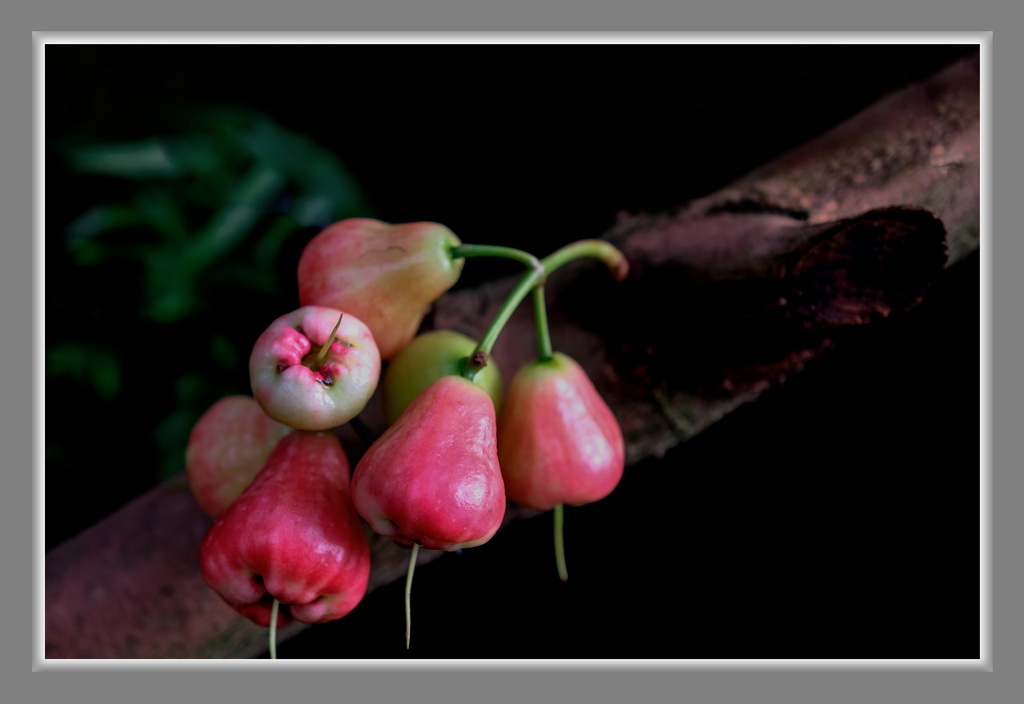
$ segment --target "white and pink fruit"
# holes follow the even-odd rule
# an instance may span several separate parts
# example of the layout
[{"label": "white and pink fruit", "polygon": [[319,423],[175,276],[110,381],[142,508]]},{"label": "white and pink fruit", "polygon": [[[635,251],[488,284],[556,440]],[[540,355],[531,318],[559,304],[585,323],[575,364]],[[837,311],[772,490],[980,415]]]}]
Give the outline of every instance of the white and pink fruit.
[{"label": "white and pink fruit", "polygon": [[[380,377],[381,358],[371,330],[355,316],[332,308],[317,306],[305,306],[276,319],[255,342],[249,365],[251,386],[256,401],[272,419],[296,429],[316,431],[330,429],[344,424],[360,413],[373,395]],[[318,356],[330,338],[330,345],[322,359]]]}]

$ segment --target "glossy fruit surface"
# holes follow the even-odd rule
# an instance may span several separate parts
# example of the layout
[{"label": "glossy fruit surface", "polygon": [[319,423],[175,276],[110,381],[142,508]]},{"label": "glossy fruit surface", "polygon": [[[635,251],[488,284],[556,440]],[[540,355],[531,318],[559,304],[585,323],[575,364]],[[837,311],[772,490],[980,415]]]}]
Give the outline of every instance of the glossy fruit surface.
[{"label": "glossy fruit surface", "polygon": [[[250,377],[254,397],[269,417],[293,428],[307,430],[323,430],[343,425],[362,411],[376,389],[381,371],[381,359],[372,334],[367,326],[353,314],[322,306],[305,306],[276,319],[256,341],[249,361]],[[340,315],[343,319],[321,364],[315,360],[337,324]]]},{"label": "glossy fruit surface", "polygon": [[624,441],[618,422],[582,368],[565,354],[555,353],[551,360],[534,362],[521,368],[510,381],[499,423],[499,456],[508,498],[530,508],[546,510],[559,504],[580,505],[591,503],[607,496],[620,481],[624,468]]},{"label": "glossy fruit surface", "polygon": [[505,510],[505,494],[497,457],[495,415],[492,401],[484,390],[462,377],[446,376],[433,383],[412,402],[401,416],[369,449],[356,466],[352,482],[353,500],[358,511],[375,531],[405,545],[418,544],[425,548],[450,551],[482,544],[491,538],[500,526]]},{"label": "glossy fruit surface", "polygon": [[306,246],[301,254],[297,270],[300,304],[305,305],[321,305],[348,311],[365,322],[372,330],[383,359],[390,359],[413,338],[432,303],[458,280],[465,260],[451,257],[451,249],[462,242],[447,226],[432,222],[418,222],[394,225],[368,218],[352,218],[335,223],[317,234]]},{"label": "glossy fruit surface", "polygon": [[[418,335],[392,359],[382,376],[381,386],[382,396],[386,417],[389,423],[394,423],[412,400],[432,383],[444,376],[461,374],[464,361],[474,352],[477,342],[471,338],[453,330],[434,330]],[[489,394],[497,412],[500,408],[502,393],[502,381],[500,369],[493,359],[478,373],[473,381]]]},{"label": "glossy fruit surface", "polygon": [[200,418],[192,428],[186,450],[186,475],[197,502],[206,514],[214,518],[219,517],[253,480],[281,438],[291,432],[291,428],[268,417],[253,397],[241,395],[233,395],[219,399]]},{"label": "glossy fruit surface", "polygon": [[281,440],[254,481],[210,528],[200,547],[200,563],[203,579],[233,608],[260,626],[269,626],[272,601],[275,597],[281,603],[278,626],[293,619],[309,623],[330,621],[346,615],[360,602],[367,588],[370,565],[370,551],[362,525],[351,502],[348,461],[334,433],[295,431]]}]

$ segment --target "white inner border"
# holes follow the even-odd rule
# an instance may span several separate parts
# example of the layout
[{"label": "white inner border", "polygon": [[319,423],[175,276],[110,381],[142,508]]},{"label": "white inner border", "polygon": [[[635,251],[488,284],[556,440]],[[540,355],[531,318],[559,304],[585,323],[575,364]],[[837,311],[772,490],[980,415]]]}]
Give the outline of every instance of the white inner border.
[{"label": "white inner border", "polygon": [[644,33],[484,32],[294,33],[58,32],[34,32],[34,77],[35,247],[37,283],[34,312],[37,323],[34,343],[39,354],[44,350],[45,273],[43,251],[45,227],[44,106],[45,46],[53,44],[978,44],[981,50],[980,125],[982,167],[980,171],[981,349],[981,471],[979,477],[980,523],[980,659],[848,659],[690,659],[638,660],[599,659],[531,660],[279,660],[272,664],[262,660],[45,659],[44,622],[45,551],[44,547],[45,495],[45,406],[43,364],[37,356],[34,369],[34,387],[37,397],[34,446],[36,521],[34,537],[34,608],[35,616],[33,670],[211,669],[216,670],[316,669],[345,670],[526,669],[549,670],[583,669],[660,670],[992,670],[991,633],[991,557],[990,352],[989,348],[991,300],[985,282],[991,281],[991,258],[988,244],[991,231],[991,32],[881,32],[772,33],[750,32]]}]

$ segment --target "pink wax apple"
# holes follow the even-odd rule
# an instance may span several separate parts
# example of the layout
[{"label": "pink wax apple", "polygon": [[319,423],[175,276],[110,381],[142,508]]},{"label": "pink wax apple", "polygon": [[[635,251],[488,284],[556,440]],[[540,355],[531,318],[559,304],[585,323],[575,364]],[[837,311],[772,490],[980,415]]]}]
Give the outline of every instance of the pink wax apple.
[{"label": "pink wax apple", "polygon": [[480,545],[488,541],[500,527],[505,512],[505,497],[496,448],[496,423],[493,403],[487,391],[460,376],[445,376],[433,383],[411,402],[395,423],[372,445],[357,464],[352,481],[353,499],[357,510],[375,531],[403,545],[419,545],[425,548],[451,551]]},{"label": "pink wax apple", "polygon": [[304,305],[324,305],[347,311],[364,321],[372,330],[383,359],[390,359],[412,339],[433,302],[457,282],[465,260],[451,256],[453,248],[462,243],[447,226],[433,222],[417,222],[394,225],[370,218],[351,218],[334,223],[315,236],[305,247],[300,257],[297,271],[300,303]]},{"label": "pink wax apple", "polygon": [[293,429],[268,417],[253,397],[241,395],[233,395],[219,399],[201,416],[192,429],[186,449],[186,475],[191,489],[201,509],[212,518],[218,518],[252,481],[282,437]]},{"label": "pink wax apple", "polygon": [[[343,425],[361,412],[375,391],[381,371],[381,358],[371,331],[356,316],[331,308],[316,306],[305,306],[276,319],[256,341],[249,362],[251,386],[256,400],[269,417],[293,428],[305,430],[323,430]],[[322,360],[317,357],[330,337],[332,342]],[[331,338],[340,315],[342,323]]]},{"label": "pink wax apple", "polygon": [[260,626],[270,626],[272,600],[280,602],[278,626],[295,619],[307,623],[325,622],[346,616],[361,600],[367,590],[370,567],[370,549],[363,526],[351,502],[349,462],[336,436],[330,432],[295,431],[281,439],[254,481],[210,528],[200,546],[200,565],[203,578],[231,607]]},{"label": "pink wax apple", "polygon": [[624,469],[624,441],[619,423],[582,368],[565,354],[555,353],[551,359],[535,362],[522,367],[511,380],[499,420],[498,451],[508,499],[530,508],[545,511],[561,504],[578,506],[594,502],[607,496],[620,482]]}]

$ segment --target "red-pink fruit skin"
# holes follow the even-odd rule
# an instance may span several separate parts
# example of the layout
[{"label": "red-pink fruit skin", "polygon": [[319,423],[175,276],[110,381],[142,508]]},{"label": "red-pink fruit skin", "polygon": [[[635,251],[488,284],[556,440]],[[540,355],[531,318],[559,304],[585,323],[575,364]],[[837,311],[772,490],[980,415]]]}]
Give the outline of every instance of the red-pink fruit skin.
[{"label": "red-pink fruit skin", "polygon": [[374,443],[356,465],[352,482],[353,499],[357,510],[375,531],[403,545],[418,544],[424,548],[449,551],[481,545],[496,534],[504,516],[506,501],[496,447],[496,422],[493,404],[488,393],[471,382],[458,376],[446,376],[436,381],[413,400],[395,423]]},{"label": "red-pink fruit skin", "polygon": [[556,352],[550,361],[539,361],[520,368],[509,384],[499,423],[498,450],[507,496],[512,501],[537,510],[547,510],[559,504],[578,506],[598,501],[612,492],[623,476],[625,455],[623,435],[617,420],[582,368],[568,356]]},{"label": "red-pink fruit skin", "polygon": [[241,395],[233,395],[219,399],[200,418],[192,428],[186,450],[186,475],[194,496],[201,509],[212,518],[218,518],[253,480],[281,438],[293,429],[268,417],[253,397]]},{"label": "red-pink fruit skin", "polygon": [[297,269],[300,304],[338,308],[352,313],[368,325],[372,331],[383,359],[390,359],[412,339],[433,302],[452,286],[460,276],[464,259],[450,257],[450,249],[462,243],[448,227],[434,222],[391,224],[369,218],[350,218],[330,225],[311,239],[301,254]]},{"label": "red-pink fruit skin", "polygon": [[255,480],[210,528],[200,546],[200,570],[206,583],[237,611],[260,626],[269,626],[272,598],[280,602],[278,625],[284,625],[293,619],[308,623],[326,622],[343,617],[356,607],[366,592],[370,569],[370,550],[362,524],[352,504],[350,490],[350,465],[338,440],[331,432],[294,431],[279,442]]}]

